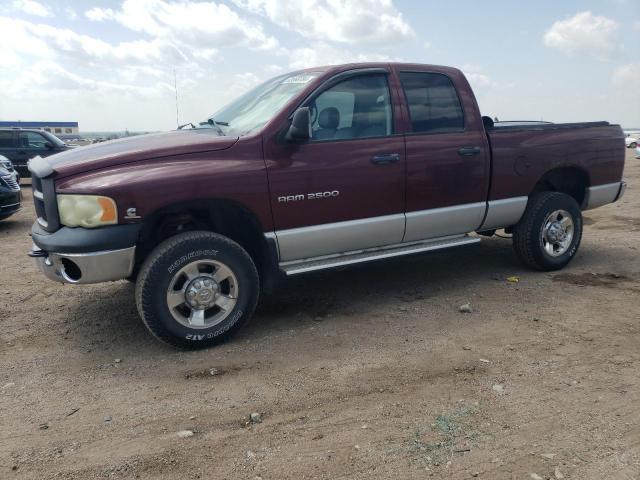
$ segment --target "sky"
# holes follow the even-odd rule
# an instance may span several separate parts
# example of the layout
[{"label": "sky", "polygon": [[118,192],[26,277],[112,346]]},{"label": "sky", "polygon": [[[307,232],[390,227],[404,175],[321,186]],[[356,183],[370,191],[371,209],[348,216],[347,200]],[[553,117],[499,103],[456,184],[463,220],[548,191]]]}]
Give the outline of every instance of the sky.
[{"label": "sky", "polygon": [[[533,2],[457,0],[453,2],[422,0],[217,0],[206,1],[156,0],[101,1],[97,0],[0,0],[0,120],[45,121],[79,121],[81,131],[146,131],[174,129],[178,123],[201,121],[248,89],[273,76],[300,68],[356,61],[401,61],[455,66],[463,70],[473,86],[483,114],[505,120],[588,121],[605,120],[628,127],[640,127],[640,0],[538,0]],[[174,74],[178,92],[178,117],[177,122]]]}]

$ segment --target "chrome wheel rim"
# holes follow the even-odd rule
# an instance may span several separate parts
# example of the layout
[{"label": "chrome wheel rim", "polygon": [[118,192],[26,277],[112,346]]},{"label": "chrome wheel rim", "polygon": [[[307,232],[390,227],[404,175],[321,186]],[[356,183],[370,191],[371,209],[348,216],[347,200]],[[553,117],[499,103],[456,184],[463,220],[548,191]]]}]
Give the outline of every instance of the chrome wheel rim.
[{"label": "chrome wheel rim", "polygon": [[574,235],[575,227],[573,219],[570,213],[565,210],[556,210],[546,216],[543,226],[541,237],[542,245],[546,253],[553,257],[557,257],[563,255],[569,248],[572,242]]},{"label": "chrome wheel rim", "polygon": [[233,310],[237,302],[238,294],[238,283],[237,278],[233,271],[225,264],[216,260],[205,259],[192,262],[183,267],[172,277],[167,290],[166,299],[169,310],[176,321],[189,328],[204,329],[217,325],[226,319]]}]

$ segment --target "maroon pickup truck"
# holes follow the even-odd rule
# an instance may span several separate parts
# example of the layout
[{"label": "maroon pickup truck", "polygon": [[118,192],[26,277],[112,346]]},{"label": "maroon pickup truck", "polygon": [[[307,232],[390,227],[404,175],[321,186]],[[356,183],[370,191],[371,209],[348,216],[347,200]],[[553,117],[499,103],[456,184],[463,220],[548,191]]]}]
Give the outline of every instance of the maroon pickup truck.
[{"label": "maroon pickup truck", "polygon": [[32,228],[33,249],[30,254],[49,279],[76,284],[128,279],[136,282],[135,300],[142,320],[156,337],[173,345],[192,347],[211,345],[230,336],[252,315],[261,290],[270,291],[283,277],[322,269],[476,243],[481,235],[492,235],[498,228],[512,234],[515,252],[526,266],[543,271],[563,268],[576,253],[582,236],[582,211],[614,202],[623,195],[624,137],[621,127],[604,122],[565,124],[496,124],[481,115],[469,83],[458,69],[430,65],[373,63],[314,68],[278,76],[249,92],[193,128],[123,139],[80,148],[30,161],[37,220]]}]

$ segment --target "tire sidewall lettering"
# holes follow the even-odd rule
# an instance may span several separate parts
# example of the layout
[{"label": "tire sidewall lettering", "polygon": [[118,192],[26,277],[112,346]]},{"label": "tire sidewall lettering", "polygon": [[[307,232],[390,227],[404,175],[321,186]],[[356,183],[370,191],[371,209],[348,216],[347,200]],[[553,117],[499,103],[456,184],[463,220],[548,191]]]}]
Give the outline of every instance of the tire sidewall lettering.
[{"label": "tire sidewall lettering", "polygon": [[167,270],[169,274],[173,274],[177,270],[191,260],[197,257],[215,257],[219,254],[217,250],[209,249],[203,250],[198,250],[190,252],[185,255],[183,255],[169,266]]}]

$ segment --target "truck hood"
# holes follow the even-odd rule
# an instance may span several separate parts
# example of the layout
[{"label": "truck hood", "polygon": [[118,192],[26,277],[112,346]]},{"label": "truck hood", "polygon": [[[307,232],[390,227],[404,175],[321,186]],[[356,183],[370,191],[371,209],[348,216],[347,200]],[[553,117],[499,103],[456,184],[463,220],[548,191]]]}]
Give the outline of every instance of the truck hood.
[{"label": "truck hood", "polygon": [[69,149],[46,158],[36,157],[29,162],[29,168],[41,178],[55,172],[62,176],[66,176],[84,172],[147,159],[210,151],[224,150],[231,147],[238,141],[238,137],[220,136],[213,130],[207,129],[191,129],[135,136]]}]

